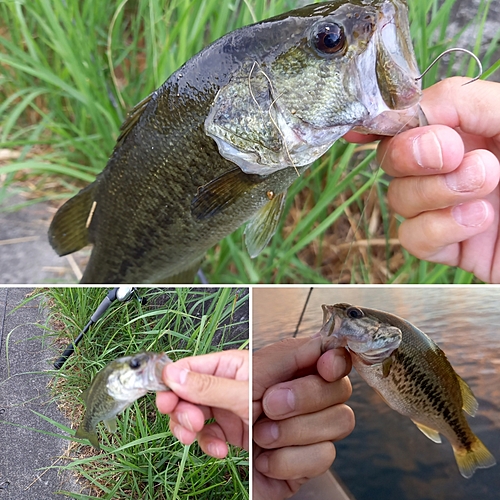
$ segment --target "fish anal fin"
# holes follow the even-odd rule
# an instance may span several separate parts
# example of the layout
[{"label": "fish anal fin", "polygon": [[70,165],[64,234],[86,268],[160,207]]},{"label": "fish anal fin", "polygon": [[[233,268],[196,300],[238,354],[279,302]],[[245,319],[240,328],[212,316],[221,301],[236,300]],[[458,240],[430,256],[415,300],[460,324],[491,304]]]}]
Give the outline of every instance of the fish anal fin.
[{"label": "fish anal fin", "polygon": [[203,186],[199,187],[198,192],[192,201],[191,206],[191,210],[192,214],[196,219],[201,220],[214,216],[235,202],[245,193],[251,190],[255,184],[255,178],[261,177],[254,175],[247,175],[239,168],[234,168]]},{"label": "fish anal fin", "polygon": [[120,134],[117,139],[115,149],[119,147],[123,142],[139,120],[142,114],[152,98],[153,94],[150,94],[131,109],[123,123],[120,128]]},{"label": "fish anal fin", "polygon": [[478,408],[478,403],[472,392],[472,391],[468,385],[462,378],[458,376],[458,379],[462,396],[463,402],[463,408],[470,416],[475,416]]},{"label": "fish anal fin", "polygon": [[488,468],[493,466],[497,463],[494,457],[480,440],[477,438],[469,450],[463,448],[459,449],[454,449],[455,458],[461,475],[466,478],[470,478],[478,468]]},{"label": "fish anal fin", "polygon": [[439,433],[435,430],[431,428],[413,420],[412,420],[419,430],[431,440],[436,443],[441,443],[441,437]]},{"label": "fish anal fin", "polygon": [[383,378],[387,378],[390,373],[391,368],[393,363],[393,357],[391,356],[387,357],[382,363],[382,376]]},{"label": "fish anal fin", "polygon": [[95,430],[93,431],[88,431],[84,429],[82,425],[80,425],[75,434],[76,439],[77,438],[84,439],[88,439],[94,448],[99,449],[100,449],[100,447],[97,434]]},{"label": "fish anal fin", "polygon": [[252,219],[248,222],[244,233],[246,246],[250,256],[253,258],[259,255],[268,243],[276,231],[278,225],[283,211],[286,197],[286,191],[275,196],[256,213]]},{"label": "fish anal fin", "polygon": [[112,433],[115,433],[117,429],[117,420],[115,417],[111,417],[113,418],[105,419],[103,421],[108,431]]},{"label": "fish anal fin", "polygon": [[94,182],[83,189],[76,195],[59,208],[52,221],[49,230],[49,242],[56,252],[61,256],[77,251],[90,243],[88,226],[90,223],[94,200],[94,190],[96,183]]}]

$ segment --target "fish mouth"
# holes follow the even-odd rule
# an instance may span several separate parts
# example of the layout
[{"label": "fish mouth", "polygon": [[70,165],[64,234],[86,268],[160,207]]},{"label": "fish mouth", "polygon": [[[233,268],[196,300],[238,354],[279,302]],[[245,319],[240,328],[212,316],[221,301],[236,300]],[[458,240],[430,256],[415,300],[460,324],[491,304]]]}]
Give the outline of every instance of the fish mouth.
[{"label": "fish mouth", "polygon": [[[409,129],[428,124],[419,103],[422,94],[418,68],[412,47],[407,18],[407,8],[400,4],[396,10],[392,1],[386,1],[382,7],[373,36],[373,41],[355,63],[359,88],[358,98],[368,111],[368,115],[361,125],[352,128],[358,132],[385,135],[393,135]],[[365,78],[367,74],[376,75],[376,78]]]},{"label": "fish mouth", "polygon": [[319,333],[322,338],[322,343],[321,348],[323,353],[328,350],[340,347],[347,347],[347,338],[338,335],[342,325],[342,319],[331,310],[329,305],[322,305],[323,313],[323,325],[319,332]]}]

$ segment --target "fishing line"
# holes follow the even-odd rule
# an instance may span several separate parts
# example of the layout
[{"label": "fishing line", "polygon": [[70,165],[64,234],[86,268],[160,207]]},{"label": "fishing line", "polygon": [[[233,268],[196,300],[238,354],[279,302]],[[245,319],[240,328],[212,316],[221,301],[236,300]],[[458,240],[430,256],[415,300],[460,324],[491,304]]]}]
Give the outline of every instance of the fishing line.
[{"label": "fishing line", "polygon": [[306,300],[304,305],[294,333],[292,338],[296,338],[299,328],[301,323],[309,300],[314,287],[310,287]]},{"label": "fishing line", "polygon": [[[276,103],[283,93],[274,98],[269,107],[268,111],[268,115],[271,122],[278,132],[282,139],[283,145],[289,160],[294,169],[298,177],[300,177],[300,174],[292,158],[287,145],[285,135],[281,130],[279,126],[272,115],[272,108]],[[260,66],[257,61],[254,61],[248,77],[249,90],[252,98],[260,110],[262,110],[261,106],[256,99],[252,89],[251,82],[251,77],[255,66],[258,66],[260,74],[261,72],[268,82],[270,90],[270,94],[273,98],[275,93],[272,82],[268,75],[264,72]]]},{"label": "fishing line", "polygon": [[[479,69],[477,75],[469,81],[463,84],[462,87],[476,81],[482,76],[483,72],[482,64],[478,57],[472,52],[466,49],[458,47],[454,47],[444,51],[436,57],[420,75],[414,79],[416,81],[421,80],[436,63],[444,56],[452,52],[464,52],[474,59],[477,64]],[[347,262],[356,241],[356,234],[360,227],[367,208],[367,202],[360,213],[360,218],[353,232],[354,241],[351,244],[348,250],[340,271],[337,283],[340,283],[342,275],[347,266]],[[381,165],[387,155],[387,151],[379,162],[379,166],[374,175],[378,175],[381,169]],[[368,202],[376,185],[375,181],[368,192],[366,201]],[[402,131],[412,118],[409,118],[407,122],[402,126],[399,133]],[[351,274],[351,281],[352,279],[352,272]]]}]

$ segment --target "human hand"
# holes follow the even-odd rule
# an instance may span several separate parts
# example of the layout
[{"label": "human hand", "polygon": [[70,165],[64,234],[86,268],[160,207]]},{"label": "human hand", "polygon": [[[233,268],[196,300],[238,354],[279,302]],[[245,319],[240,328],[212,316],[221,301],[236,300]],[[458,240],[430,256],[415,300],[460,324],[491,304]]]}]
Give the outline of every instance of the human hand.
[{"label": "human hand", "polygon": [[329,350],[321,356],[321,338],[309,339],[289,339],[273,344],[254,353],[253,358],[253,426],[254,454],[253,495],[256,500],[279,500],[290,497],[309,479],[320,475],[328,469],[335,458],[335,448],[332,442],[343,438],[351,432],[354,426],[354,414],[349,407],[343,404],[351,395],[351,385],[347,376],[352,366],[350,357],[344,348]]},{"label": "human hand", "polygon": [[[399,238],[402,246],[418,258],[459,267],[474,274],[483,281],[500,283],[500,260],[499,221],[500,199],[499,183],[500,175],[500,83],[479,81],[463,86],[470,79],[456,77],[447,79],[425,90],[421,104],[430,125],[410,130],[391,138],[384,138],[378,146],[378,158],[383,169],[395,178],[390,184],[388,198],[391,208],[407,219],[400,225]],[[345,138],[353,142],[373,140],[373,135],[361,139],[360,134],[349,133]]]},{"label": "human hand", "polygon": [[[156,403],[160,412],[170,414],[169,428],[176,438],[184,444],[191,444],[196,438],[204,453],[217,458],[224,458],[228,452],[228,443],[248,450],[249,400],[249,363],[247,350],[228,350],[199,356],[187,357],[166,365],[163,374],[163,381],[172,391],[157,392]],[[215,422],[205,426],[205,420],[214,418]]]}]

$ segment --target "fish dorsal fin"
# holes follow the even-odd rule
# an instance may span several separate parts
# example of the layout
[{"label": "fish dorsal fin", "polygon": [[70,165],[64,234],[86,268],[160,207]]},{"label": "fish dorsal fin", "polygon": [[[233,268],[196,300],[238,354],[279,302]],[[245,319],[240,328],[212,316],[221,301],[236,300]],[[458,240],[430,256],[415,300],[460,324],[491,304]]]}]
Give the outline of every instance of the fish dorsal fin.
[{"label": "fish dorsal fin", "polygon": [[439,433],[435,430],[422,424],[412,420],[419,430],[435,443],[441,443],[441,438]]},{"label": "fish dorsal fin", "polygon": [[268,243],[276,231],[278,225],[283,211],[286,197],[286,191],[275,196],[257,212],[253,218],[248,222],[244,233],[246,246],[250,256],[253,258],[259,255]]},{"label": "fish dorsal fin", "polygon": [[117,428],[117,419],[114,417],[113,417],[109,419],[104,419],[103,421],[105,425],[109,432],[114,433],[116,432]]},{"label": "fish dorsal fin", "polygon": [[132,108],[120,128],[120,134],[117,139],[115,149],[122,144],[122,143],[139,120],[142,114],[152,98],[154,92],[145,98]]},{"label": "fish dorsal fin", "polygon": [[61,256],[74,252],[89,244],[89,235],[88,228],[91,218],[91,212],[95,207],[93,207],[95,182],[83,189],[75,196],[62,205],[55,215],[51,223],[49,230],[49,242],[56,252]]},{"label": "fish dorsal fin", "polygon": [[472,391],[468,385],[461,377],[457,375],[462,395],[463,403],[463,409],[470,415],[474,417],[477,411],[478,407],[478,403],[472,392]]},{"label": "fish dorsal fin", "polygon": [[234,168],[205,185],[200,187],[195,197],[192,201],[191,206],[192,215],[199,220],[207,219],[217,214],[234,203],[245,193],[251,190],[259,180],[264,180],[264,178],[256,175],[247,175],[239,168]]}]

